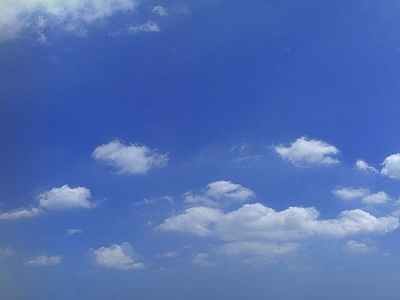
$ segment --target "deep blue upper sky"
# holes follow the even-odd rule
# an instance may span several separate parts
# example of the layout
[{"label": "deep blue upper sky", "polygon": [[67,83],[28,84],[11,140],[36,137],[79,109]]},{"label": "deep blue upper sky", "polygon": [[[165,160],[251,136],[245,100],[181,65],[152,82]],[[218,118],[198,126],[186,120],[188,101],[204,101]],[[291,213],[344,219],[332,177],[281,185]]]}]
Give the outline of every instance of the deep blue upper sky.
[{"label": "deep blue upper sky", "polygon": [[400,5],[395,1],[244,1],[207,0],[179,2],[142,0],[88,1],[6,0],[0,4],[0,244],[0,298],[9,299],[189,299],[378,299],[397,299],[400,255],[398,248],[400,156],[399,122],[400,100]]}]

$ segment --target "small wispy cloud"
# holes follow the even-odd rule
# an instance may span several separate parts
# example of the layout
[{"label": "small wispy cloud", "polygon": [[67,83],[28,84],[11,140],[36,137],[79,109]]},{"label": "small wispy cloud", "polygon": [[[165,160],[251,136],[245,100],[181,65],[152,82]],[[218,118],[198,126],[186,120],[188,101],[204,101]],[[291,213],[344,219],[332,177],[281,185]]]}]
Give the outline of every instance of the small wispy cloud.
[{"label": "small wispy cloud", "polygon": [[66,234],[69,235],[71,235],[83,233],[83,231],[79,229],[73,228],[75,229],[70,229],[66,230]]},{"label": "small wispy cloud", "polygon": [[35,266],[54,266],[60,264],[63,258],[60,256],[51,256],[49,257],[45,255],[41,256],[39,256],[35,258],[24,263],[24,265]]}]

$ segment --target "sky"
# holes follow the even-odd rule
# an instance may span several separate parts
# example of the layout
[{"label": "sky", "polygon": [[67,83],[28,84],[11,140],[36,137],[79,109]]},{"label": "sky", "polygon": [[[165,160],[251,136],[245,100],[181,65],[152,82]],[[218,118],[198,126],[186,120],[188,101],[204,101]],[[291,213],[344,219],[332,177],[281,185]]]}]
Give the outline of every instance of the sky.
[{"label": "sky", "polygon": [[400,214],[400,118],[400,3],[396,1],[289,1],[189,0],[185,1],[121,0],[1,0],[0,9],[0,299],[9,299],[379,299],[398,299],[400,274],[399,222]]}]

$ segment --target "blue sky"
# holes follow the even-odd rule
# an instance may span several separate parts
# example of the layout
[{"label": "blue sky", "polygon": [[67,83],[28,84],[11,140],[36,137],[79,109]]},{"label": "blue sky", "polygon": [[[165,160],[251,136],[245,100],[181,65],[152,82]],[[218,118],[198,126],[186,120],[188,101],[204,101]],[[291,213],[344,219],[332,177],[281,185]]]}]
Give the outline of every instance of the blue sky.
[{"label": "blue sky", "polygon": [[399,131],[400,53],[400,4],[395,1],[339,1],[331,2],[189,0],[184,2],[135,0],[95,1],[5,0],[0,5],[0,297],[6,299],[335,299],[398,299],[399,287],[400,149]]}]

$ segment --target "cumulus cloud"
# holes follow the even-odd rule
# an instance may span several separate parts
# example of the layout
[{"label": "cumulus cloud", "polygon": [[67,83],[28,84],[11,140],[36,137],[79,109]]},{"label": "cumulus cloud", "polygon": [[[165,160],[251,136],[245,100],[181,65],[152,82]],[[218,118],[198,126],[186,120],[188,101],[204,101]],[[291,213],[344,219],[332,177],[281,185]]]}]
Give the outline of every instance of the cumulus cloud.
[{"label": "cumulus cloud", "polygon": [[0,215],[0,220],[11,220],[23,218],[28,218],[37,216],[43,212],[43,210],[38,208],[28,208],[30,209],[25,208],[21,208],[21,209],[12,210],[7,212],[1,212]]},{"label": "cumulus cloud", "polygon": [[371,166],[364,161],[360,159],[356,161],[356,168],[359,170],[371,172],[375,173],[379,173],[379,171],[375,168]]},{"label": "cumulus cloud", "polygon": [[189,203],[193,205],[197,205],[199,204],[211,206],[216,206],[223,202],[226,203],[241,203],[247,201],[255,196],[254,192],[249,189],[244,187],[239,184],[235,184],[229,181],[222,180],[210,183],[206,186],[206,191],[199,195],[195,195],[191,192],[186,193],[184,202]]},{"label": "cumulus cloud", "polygon": [[383,168],[381,170],[381,174],[393,179],[400,179],[400,153],[396,153],[391,155],[386,158],[385,159],[382,164]]},{"label": "cumulus cloud", "polygon": [[325,142],[318,140],[313,139],[309,140],[304,137],[300,137],[295,141],[288,147],[281,145],[275,147],[275,150],[282,158],[287,160],[296,165],[325,165],[334,164],[339,162],[334,156],[339,153],[339,150],[335,147]]},{"label": "cumulus cloud", "polygon": [[95,265],[99,267],[113,269],[126,270],[141,269],[145,266],[141,263],[135,262],[135,257],[137,256],[133,250],[132,246],[128,242],[124,242],[119,245],[117,244],[113,244],[109,247],[100,247],[99,249],[95,250],[92,249],[91,251],[93,255]]},{"label": "cumulus cloud", "polygon": [[83,1],[67,0],[63,1],[43,0],[3,0],[0,4],[0,40],[17,37],[23,30],[29,29],[38,31],[41,35],[44,28],[51,28],[58,27],[64,30],[71,31],[81,34],[85,34],[87,25],[104,18],[109,17],[118,12],[123,12],[132,11],[137,8],[139,1],[135,0],[87,0]]},{"label": "cumulus cloud", "polygon": [[41,256],[39,256],[35,258],[24,263],[25,265],[34,266],[52,266],[60,264],[62,257],[60,256],[53,256],[49,257],[45,255]]},{"label": "cumulus cloud", "polygon": [[157,167],[159,168],[164,166],[168,161],[167,155],[156,154],[154,150],[151,150],[145,146],[132,145],[125,145],[118,141],[114,141],[100,146],[95,149],[92,155],[95,159],[100,160],[112,166],[118,170],[118,173],[133,174],[144,174],[152,168]]},{"label": "cumulus cloud", "polygon": [[345,244],[344,249],[351,253],[364,253],[375,252],[378,250],[375,246],[371,247],[366,245],[367,244],[360,243],[353,240],[350,240]]},{"label": "cumulus cloud", "polygon": [[91,197],[90,190],[84,187],[71,188],[67,185],[63,185],[62,187],[58,188],[54,188],[39,195],[37,199],[41,208],[52,210],[63,210],[77,208],[84,208],[88,209],[94,206],[92,205],[88,199]]},{"label": "cumulus cloud", "polygon": [[376,193],[372,193],[367,189],[361,188],[357,189],[350,187],[344,187],[346,188],[337,189],[332,191],[333,194],[339,198],[347,200],[360,199],[361,202],[367,204],[381,204],[389,202],[392,199],[383,191],[381,191]]},{"label": "cumulus cloud", "polygon": [[225,212],[215,208],[203,207],[195,207],[185,210],[182,214],[168,218],[156,228],[160,230],[185,232],[201,236],[215,236],[220,239],[229,241],[250,240],[286,240],[299,239],[311,236],[322,236],[338,238],[363,234],[382,234],[390,232],[399,227],[399,219],[392,216],[378,218],[360,209],[343,211],[334,219],[320,220],[318,211],[312,207],[305,208],[301,207],[290,207],[282,211],[276,211],[259,203],[246,204],[237,210]]}]

